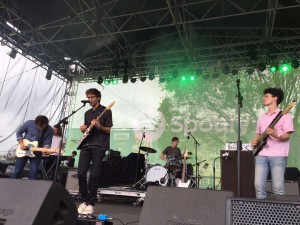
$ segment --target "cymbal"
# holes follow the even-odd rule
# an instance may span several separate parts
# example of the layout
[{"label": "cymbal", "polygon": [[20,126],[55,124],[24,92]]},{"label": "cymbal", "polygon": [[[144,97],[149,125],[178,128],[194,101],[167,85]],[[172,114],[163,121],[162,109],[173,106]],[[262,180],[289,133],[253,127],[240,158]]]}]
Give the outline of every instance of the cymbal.
[{"label": "cymbal", "polygon": [[148,153],[156,153],[157,151],[151,148],[144,146],[139,147],[140,150]]}]

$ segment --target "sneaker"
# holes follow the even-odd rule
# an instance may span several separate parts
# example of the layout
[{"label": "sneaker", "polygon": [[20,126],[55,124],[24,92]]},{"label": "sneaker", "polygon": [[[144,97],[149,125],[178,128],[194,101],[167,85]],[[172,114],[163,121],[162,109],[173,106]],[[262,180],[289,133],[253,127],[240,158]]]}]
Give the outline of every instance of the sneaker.
[{"label": "sneaker", "polygon": [[94,212],[94,207],[91,205],[87,205],[82,213],[82,215],[92,215]]},{"label": "sneaker", "polygon": [[80,204],[78,208],[78,214],[82,214],[87,206],[85,202],[84,202]]}]

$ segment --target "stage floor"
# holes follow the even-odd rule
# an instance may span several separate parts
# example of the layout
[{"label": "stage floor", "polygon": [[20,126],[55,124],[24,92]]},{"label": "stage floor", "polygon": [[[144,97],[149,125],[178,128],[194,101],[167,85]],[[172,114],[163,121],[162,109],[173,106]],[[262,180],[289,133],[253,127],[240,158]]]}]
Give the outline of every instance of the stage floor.
[{"label": "stage floor", "polygon": [[[113,224],[116,225],[126,224],[129,223],[133,225],[137,225],[139,222],[140,215],[142,210],[142,204],[136,206],[132,203],[134,203],[136,199],[132,198],[108,196],[101,199],[101,201],[96,203],[94,210],[94,215],[97,216],[100,214],[104,214],[112,218],[119,219],[117,220],[112,220]],[[79,225],[93,225],[96,223],[90,222],[84,222],[80,221],[76,224]],[[79,202],[76,202],[77,205],[79,205]],[[122,223],[118,221],[119,220],[123,221],[122,222]]]}]

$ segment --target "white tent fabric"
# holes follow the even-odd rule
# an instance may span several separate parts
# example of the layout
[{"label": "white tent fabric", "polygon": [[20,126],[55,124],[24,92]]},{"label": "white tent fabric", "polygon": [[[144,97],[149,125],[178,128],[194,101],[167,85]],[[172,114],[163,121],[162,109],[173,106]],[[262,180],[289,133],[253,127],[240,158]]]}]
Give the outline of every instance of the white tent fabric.
[{"label": "white tent fabric", "polygon": [[48,117],[50,121],[50,125],[54,125],[60,120],[65,94],[69,84],[66,82],[53,75],[50,81],[46,79],[46,70],[40,67],[31,61],[19,54],[13,59],[8,56],[9,48],[5,46],[0,46],[0,119],[0,156],[3,156],[7,155],[8,151],[15,149],[17,144],[15,132],[21,124],[27,120],[32,119],[39,115],[44,115]]}]

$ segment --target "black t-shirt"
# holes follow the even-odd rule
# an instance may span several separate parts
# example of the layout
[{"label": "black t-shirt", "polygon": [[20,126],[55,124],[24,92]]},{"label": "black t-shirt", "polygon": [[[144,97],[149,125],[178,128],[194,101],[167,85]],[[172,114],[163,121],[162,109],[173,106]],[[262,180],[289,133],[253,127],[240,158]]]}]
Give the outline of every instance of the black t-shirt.
[{"label": "black t-shirt", "polygon": [[[82,146],[82,148],[94,148],[102,150],[106,150],[110,149],[110,134],[101,131],[95,127],[91,130],[90,134],[85,142]],[[91,123],[92,120],[97,118],[102,112],[106,107],[99,105],[94,111],[92,107],[90,110],[86,111],[85,115],[84,124],[88,126],[89,127]],[[100,120],[100,124],[105,127],[112,127],[113,125],[112,118],[112,114],[111,110],[107,110],[101,117]]]},{"label": "black t-shirt", "polygon": [[180,149],[176,147],[176,148],[171,147],[173,146],[168,146],[162,153],[167,157],[173,156],[177,158],[181,158],[181,151]]},{"label": "black t-shirt", "polygon": [[74,167],[75,162],[75,158],[73,158],[71,157],[68,161],[67,163],[68,167]]}]

